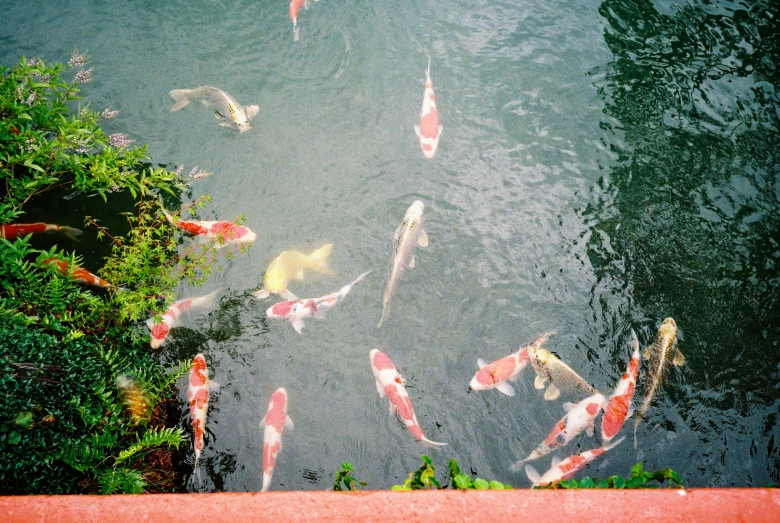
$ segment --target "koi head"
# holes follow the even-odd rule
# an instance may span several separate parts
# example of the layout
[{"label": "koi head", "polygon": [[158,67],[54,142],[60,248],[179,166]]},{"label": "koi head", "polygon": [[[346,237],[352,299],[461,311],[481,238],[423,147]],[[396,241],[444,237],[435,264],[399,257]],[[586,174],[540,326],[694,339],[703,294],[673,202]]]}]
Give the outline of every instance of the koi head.
[{"label": "koi head", "polygon": [[424,205],[422,201],[416,199],[407,210],[404,217],[404,222],[412,219],[416,221],[421,221],[424,209]]},{"label": "koi head", "polygon": [[659,329],[658,334],[659,337],[667,338],[672,340],[676,338],[677,332],[677,328],[676,323],[674,319],[668,316],[662,323]]},{"label": "koi head", "polygon": [[288,283],[285,275],[279,268],[272,268],[265,273],[264,282],[265,287],[270,293],[277,294],[286,289]]}]

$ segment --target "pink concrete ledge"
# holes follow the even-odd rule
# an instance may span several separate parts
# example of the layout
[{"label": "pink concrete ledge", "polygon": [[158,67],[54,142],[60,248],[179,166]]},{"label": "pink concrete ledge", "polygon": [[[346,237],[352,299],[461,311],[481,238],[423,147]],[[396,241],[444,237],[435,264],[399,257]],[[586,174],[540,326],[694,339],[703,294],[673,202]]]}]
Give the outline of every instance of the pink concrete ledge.
[{"label": "pink concrete ledge", "polygon": [[182,522],[235,523],[261,521],[286,522],[316,521],[321,522],[449,522],[521,521],[530,523],[553,522],[577,523],[592,522],[649,522],[664,523],[674,521],[715,523],[729,521],[762,522],[780,522],[780,489],[691,489],[690,490],[588,491],[541,491],[517,490],[509,492],[477,491],[402,492],[378,491],[351,493],[340,493],[329,491],[305,491],[257,493],[178,494],[97,496],[30,496],[0,497],[0,521],[7,523],[26,522],[97,523]]}]

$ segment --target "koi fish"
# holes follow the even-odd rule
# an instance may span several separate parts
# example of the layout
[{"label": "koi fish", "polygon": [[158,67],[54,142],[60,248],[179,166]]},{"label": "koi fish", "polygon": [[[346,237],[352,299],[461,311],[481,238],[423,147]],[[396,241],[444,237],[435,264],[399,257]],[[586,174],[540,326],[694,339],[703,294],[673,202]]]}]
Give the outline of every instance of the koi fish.
[{"label": "koi fish", "polygon": [[219,125],[238,129],[242,133],[250,129],[249,120],[258,115],[259,109],[257,105],[245,107],[236,101],[232,96],[218,88],[207,86],[200,86],[194,89],[182,89],[170,90],[169,95],[176,101],[171,111],[177,111],[186,106],[192,101],[200,99],[204,105],[215,107],[217,117],[226,120]]},{"label": "koi fish", "polygon": [[681,366],[685,364],[685,358],[677,346],[677,327],[674,318],[668,317],[662,323],[658,331],[655,341],[644,350],[643,357],[650,362],[648,372],[650,382],[645,391],[643,401],[636,418],[634,428],[634,448],[638,447],[636,435],[638,426],[645,414],[672,365]]},{"label": "koi fish", "polygon": [[279,294],[287,301],[298,301],[297,297],[286,288],[292,278],[299,280],[303,279],[305,268],[323,274],[333,274],[327,264],[327,260],[333,245],[329,243],[307,255],[295,250],[285,251],[270,263],[265,273],[264,280],[264,288],[251,294],[260,299],[266,298],[272,294]]},{"label": "koi fish", "polygon": [[208,221],[184,220],[177,217],[173,217],[168,211],[162,209],[163,214],[170,223],[187,232],[209,240],[216,240],[218,248],[231,244],[246,243],[254,242],[258,236],[248,228],[231,222],[223,221]]},{"label": "koi fish", "polygon": [[625,436],[608,445],[599,448],[586,451],[576,455],[571,456],[561,461],[553,459],[551,468],[544,474],[540,476],[538,472],[532,465],[528,464],[524,467],[528,477],[532,482],[534,486],[544,486],[566,480],[572,477],[589,463],[606,452],[621,443],[625,438]]},{"label": "koi fish", "polygon": [[561,390],[574,391],[585,394],[592,395],[598,392],[574,371],[556,356],[544,349],[531,347],[528,351],[530,361],[537,374],[534,384],[536,389],[543,389],[545,382],[549,380],[550,384],[544,395],[544,400],[553,400],[559,397]]},{"label": "koi fish", "polygon": [[194,470],[198,470],[197,466],[204,444],[204,437],[207,418],[207,413],[211,389],[216,389],[220,386],[209,379],[209,373],[203,353],[199,353],[193,359],[190,371],[189,384],[187,393],[192,427],[195,456]]},{"label": "koi fish", "polygon": [[544,441],[524,459],[517,462],[512,466],[513,470],[518,470],[521,464],[549,454],[553,450],[565,446],[584,430],[589,436],[593,436],[595,419],[601,411],[606,401],[602,394],[598,393],[575,404],[567,403],[563,406],[567,413],[555,426]]},{"label": "koi fish", "polygon": [[528,351],[529,347],[541,347],[542,343],[553,333],[549,332],[543,334],[531,344],[520,348],[516,353],[486,365],[482,359],[476,360],[480,369],[471,380],[469,387],[474,390],[486,390],[495,388],[504,394],[510,396],[514,396],[515,390],[507,381],[515,381],[521,372],[527,365],[529,361]]},{"label": "koi fish", "polygon": [[269,318],[289,321],[295,330],[301,335],[304,324],[304,318],[321,318],[325,312],[332,308],[343,300],[345,296],[349,293],[353,285],[372,271],[368,271],[362,274],[351,283],[343,287],[339,290],[333,293],[314,299],[304,299],[296,301],[286,301],[278,303],[267,309],[266,313]]},{"label": "koi fish", "polygon": [[389,400],[390,412],[398,415],[401,420],[418,441],[421,441],[429,445],[445,445],[447,444],[432,441],[425,437],[415,415],[410,398],[405,388],[405,382],[388,356],[377,349],[373,349],[370,353],[370,357],[373,373],[375,377],[377,390],[381,398],[387,396]]},{"label": "koi fish", "polygon": [[622,376],[609,399],[601,424],[601,433],[602,443],[607,443],[618,434],[627,418],[631,415],[630,407],[639,373],[640,361],[639,343],[636,334],[632,328],[633,350],[632,357],[628,364],[626,371]]},{"label": "koi fish", "polygon": [[151,335],[150,344],[152,349],[156,349],[160,347],[166,339],[170,330],[176,323],[181,314],[185,311],[193,307],[198,307],[212,304],[213,299],[219,291],[219,289],[204,296],[200,297],[182,299],[175,302],[170,307],[162,316],[162,321],[159,323],[155,323],[153,318],[149,318],[146,322],[151,331]]},{"label": "koi fish", "polygon": [[137,425],[149,417],[149,403],[146,392],[133,377],[124,374],[117,377],[115,381],[117,388],[121,390],[123,398],[133,424]]},{"label": "koi fish", "polygon": [[404,216],[402,224],[396,229],[394,236],[396,243],[392,259],[392,266],[390,275],[383,298],[383,312],[378,327],[388,318],[390,311],[389,305],[402,273],[406,267],[415,268],[414,250],[417,245],[424,247],[428,246],[428,238],[423,228],[423,219],[424,203],[417,199],[407,210]]},{"label": "koi fish", "polygon": [[[71,275],[78,281],[90,285],[106,289],[115,288],[113,285],[94,274],[79,266],[72,268],[68,262],[55,257],[46,259],[42,262],[44,265],[53,264],[57,267],[58,272],[64,275]],[[123,288],[116,288],[123,291]]]},{"label": "koi fish", "polygon": [[282,447],[282,433],[284,428],[293,429],[294,427],[293,422],[287,414],[287,394],[285,388],[279,388],[272,394],[267,413],[261,422],[260,427],[265,426],[264,433],[263,458],[263,483],[261,492],[265,492],[269,489],[277,456]]},{"label": "koi fish", "polygon": [[426,72],[426,79],[423,102],[420,117],[420,124],[414,126],[415,131],[419,139],[422,150],[425,158],[433,158],[435,154],[443,127],[439,123],[432,81],[430,78],[430,58]]},{"label": "koi fish", "polygon": [[302,6],[308,7],[308,3],[304,0],[291,0],[289,8],[289,13],[292,20],[293,26],[294,41],[298,42],[299,38],[299,30],[297,27],[297,16]]},{"label": "koi fish", "polygon": [[0,225],[0,237],[10,241],[14,240],[18,237],[30,234],[60,232],[72,240],[77,241],[77,236],[84,233],[79,229],[67,226],[63,226],[39,222],[28,224],[10,224]]}]

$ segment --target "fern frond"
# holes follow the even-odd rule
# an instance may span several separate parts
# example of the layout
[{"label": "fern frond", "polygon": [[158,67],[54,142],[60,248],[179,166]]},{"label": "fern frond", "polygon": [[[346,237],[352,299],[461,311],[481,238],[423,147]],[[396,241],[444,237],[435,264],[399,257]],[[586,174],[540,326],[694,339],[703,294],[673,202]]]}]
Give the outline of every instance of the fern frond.
[{"label": "fern frond", "polygon": [[179,445],[184,441],[185,437],[183,431],[179,428],[166,428],[162,429],[151,429],[146,431],[141,437],[137,437],[138,441],[127,449],[121,451],[115,462],[117,464],[123,462],[142,451],[155,447],[163,445],[168,445],[173,446],[178,449]]},{"label": "fern frond", "polygon": [[147,484],[139,472],[131,469],[120,468],[118,469],[109,469],[101,473],[97,478],[97,480],[101,488],[101,493],[105,495],[115,494],[117,492],[125,494],[140,494],[144,492],[144,488]]}]

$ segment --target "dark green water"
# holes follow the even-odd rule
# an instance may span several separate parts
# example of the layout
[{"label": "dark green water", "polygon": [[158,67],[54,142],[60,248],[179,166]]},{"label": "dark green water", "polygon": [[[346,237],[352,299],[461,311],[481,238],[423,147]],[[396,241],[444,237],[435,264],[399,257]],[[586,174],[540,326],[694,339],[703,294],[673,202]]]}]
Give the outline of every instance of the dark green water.
[{"label": "dark green water", "polygon": [[[589,467],[588,475],[625,474],[640,459],[647,469],[674,467],[688,486],[760,486],[779,481],[780,335],[780,183],[778,6],[769,2],[393,2],[321,1],[299,14],[300,42],[294,42],[286,2],[4,2],[0,31],[0,61],[7,66],[24,56],[66,62],[75,47],[90,54],[94,81],[84,86],[85,98],[97,111],[109,106],[122,112],[104,128],[148,144],[155,162],[215,173],[192,184],[192,197],[211,193],[213,218],[232,219],[241,213],[259,237],[247,256],[236,256],[202,289],[180,289],[183,297],[224,289],[218,309],[187,316],[162,354],[165,361],[204,353],[221,391],[211,402],[200,490],[260,490],[262,434],[258,424],[276,387],[287,388],[295,431],[285,433],[272,489],[327,489],[340,462],[349,460],[370,488],[388,488],[419,466],[419,454],[430,451],[441,469],[451,457],[481,476],[527,487],[526,475],[511,473],[508,465],[536,448],[563,413],[560,401],[546,402],[534,388],[531,369],[523,372],[514,397],[466,390],[479,357],[492,362],[547,330],[557,331],[547,345],[600,390],[610,392],[626,365],[630,327],[647,345],[664,317],[675,317],[688,365],[672,373],[639,429],[639,450],[626,441]],[[269,262],[285,249],[312,250],[328,240],[333,243],[332,276],[315,275],[290,287],[301,298],[333,292],[365,270],[374,270],[325,320],[309,320],[303,334],[264,318],[267,305],[245,294],[257,287]],[[424,200],[430,248],[417,250],[417,268],[400,284],[388,323],[376,330],[396,226],[413,199]],[[388,354],[404,377],[425,435],[450,445],[436,452],[417,444],[376,393],[367,353],[376,346]],[[169,89],[219,86],[243,103],[261,106],[249,133],[224,128],[199,104],[170,114]],[[418,123],[428,56],[443,132],[435,159],[424,160],[412,126]],[[599,440],[582,435],[559,456],[599,446]],[[99,247],[85,240],[78,248],[91,261]],[[549,457],[533,464],[543,472]],[[89,198],[73,200],[88,209]]]}]

